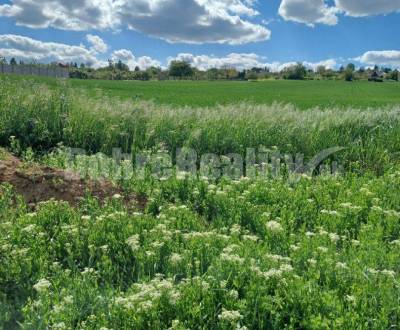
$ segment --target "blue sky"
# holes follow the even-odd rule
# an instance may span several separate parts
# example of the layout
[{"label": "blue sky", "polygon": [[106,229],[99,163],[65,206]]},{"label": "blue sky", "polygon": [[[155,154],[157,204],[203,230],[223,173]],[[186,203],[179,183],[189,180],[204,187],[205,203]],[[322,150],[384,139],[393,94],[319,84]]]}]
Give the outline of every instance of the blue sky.
[{"label": "blue sky", "polygon": [[132,67],[138,65],[144,68],[153,65],[166,66],[171,59],[183,59],[202,69],[225,65],[243,68],[259,65],[277,69],[293,62],[301,61],[312,68],[321,63],[331,68],[351,61],[361,66],[383,65],[400,68],[400,0],[336,0],[332,1],[316,0],[83,0],[40,0],[0,0],[0,56],[19,58],[25,60],[35,59],[41,62],[57,61],[62,62],[84,62],[96,67],[103,65],[108,58],[121,59]]}]

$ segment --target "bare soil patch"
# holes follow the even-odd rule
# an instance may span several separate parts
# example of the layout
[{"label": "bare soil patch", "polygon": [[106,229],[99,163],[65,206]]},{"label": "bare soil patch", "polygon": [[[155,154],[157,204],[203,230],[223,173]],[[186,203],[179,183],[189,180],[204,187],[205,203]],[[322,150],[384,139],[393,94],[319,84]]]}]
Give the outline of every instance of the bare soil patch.
[{"label": "bare soil patch", "polygon": [[61,201],[65,201],[74,206],[88,194],[96,198],[102,202],[106,199],[120,195],[128,205],[140,208],[144,208],[146,203],[144,200],[138,200],[133,196],[124,196],[123,190],[111,182],[104,180],[92,180],[84,179],[74,172],[61,170],[37,165],[24,163],[16,157],[0,149],[0,183],[8,183],[12,185],[17,193],[22,196],[28,205],[34,205],[40,202],[46,201],[53,199]]}]

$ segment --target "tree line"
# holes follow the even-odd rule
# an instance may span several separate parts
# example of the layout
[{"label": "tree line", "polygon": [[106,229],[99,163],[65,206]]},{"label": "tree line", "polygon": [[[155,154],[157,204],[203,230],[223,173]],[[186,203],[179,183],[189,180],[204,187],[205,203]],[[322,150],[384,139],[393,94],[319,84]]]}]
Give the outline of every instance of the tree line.
[{"label": "tree line", "polygon": [[[121,61],[116,62],[109,60],[107,66],[95,69],[83,63],[73,63],[63,64],[54,62],[49,65],[54,66],[60,66],[69,68],[70,78],[83,79],[126,80],[140,80],[144,81],[151,80],[254,80],[280,79],[291,80],[343,80],[347,81],[360,80],[366,80],[379,82],[388,81],[399,81],[399,71],[388,67],[358,68],[352,63],[335,70],[322,65],[312,70],[301,63],[288,66],[277,72],[267,67],[254,67],[250,69],[242,70],[238,70],[232,67],[226,66],[219,68],[211,68],[207,70],[200,70],[194,67],[189,63],[182,61],[172,61],[167,69],[163,69],[159,67],[151,67],[144,69],[137,66],[132,70],[129,66]],[[24,65],[25,63],[21,61],[18,63],[14,57],[8,63],[12,65]],[[7,63],[5,58],[0,57],[0,63]],[[42,64],[35,63],[37,66]]]}]

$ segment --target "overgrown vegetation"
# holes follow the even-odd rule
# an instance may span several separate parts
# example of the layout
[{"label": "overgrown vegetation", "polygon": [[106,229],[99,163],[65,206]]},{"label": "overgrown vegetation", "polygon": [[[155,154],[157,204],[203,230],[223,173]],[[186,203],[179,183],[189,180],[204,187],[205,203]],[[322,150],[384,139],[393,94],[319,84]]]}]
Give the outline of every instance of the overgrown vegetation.
[{"label": "overgrown vegetation", "polygon": [[[144,210],[128,208],[118,194],[103,204],[88,195],[75,209],[60,200],[41,203],[32,210],[6,185],[0,185],[0,328],[11,329],[267,329],[395,328],[400,322],[400,254],[400,163],[400,108],[395,106],[370,109],[342,108],[299,110],[290,104],[258,105],[248,103],[204,108],[171,106],[106,97],[58,84],[47,85],[12,79],[2,79],[0,87],[0,143],[32,162],[35,157],[46,165],[66,167],[65,146],[82,148],[91,153],[102,152],[111,156],[112,148],[119,147],[125,152],[145,151],[156,155],[182,147],[192,147],[200,155],[210,152],[218,154],[245,153],[247,147],[268,148],[291,154],[303,153],[307,160],[323,149],[335,146],[346,147],[333,158],[345,166],[343,175],[324,173],[315,177],[304,175],[297,182],[273,177],[208,180],[202,176],[179,175],[157,181],[148,171],[144,177],[135,174],[119,184],[127,191],[142,196],[146,202]],[[96,165],[89,172],[96,174]]]}]

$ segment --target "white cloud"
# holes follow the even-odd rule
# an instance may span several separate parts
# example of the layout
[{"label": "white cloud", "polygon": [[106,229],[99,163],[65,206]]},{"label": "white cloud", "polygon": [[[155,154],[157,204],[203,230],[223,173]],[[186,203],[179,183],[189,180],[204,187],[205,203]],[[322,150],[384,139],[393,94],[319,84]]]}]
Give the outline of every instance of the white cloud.
[{"label": "white cloud", "polygon": [[[188,53],[182,53],[174,57],[168,58],[168,64],[174,60],[184,61],[201,70],[206,70],[212,68],[223,68],[225,67],[234,68],[238,70],[249,69],[254,67],[263,68],[267,68],[273,72],[278,72],[287,67],[297,64],[297,62],[288,62],[284,63],[280,62],[274,62],[270,63],[265,61],[265,58],[253,53],[245,53],[239,54],[235,52],[223,57],[219,57],[203,55],[195,55]],[[302,62],[306,67],[315,70],[319,66],[324,66],[331,69],[336,68],[337,62],[333,59],[329,59],[324,61],[313,63],[315,62]]]},{"label": "white cloud", "polygon": [[105,63],[96,58],[96,53],[83,46],[75,46],[51,42],[45,42],[22,36],[9,34],[0,35],[0,56],[11,57],[24,60],[34,60],[45,63],[56,61],[65,63],[74,62],[83,63],[95,67],[103,66]]},{"label": "white cloud", "polygon": [[92,46],[91,49],[92,50],[99,53],[103,53],[107,52],[108,48],[108,45],[105,43],[103,39],[98,36],[89,34],[85,36],[87,40],[90,44]]},{"label": "white cloud", "polygon": [[217,43],[240,44],[266,40],[270,38],[271,32],[264,26],[251,22],[250,17],[258,15],[257,11],[253,8],[255,0],[82,0],[72,0],[68,1],[58,0],[11,0],[11,5],[0,5],[0,15],[14,18],[18,24],[34,28],[41,28],[52,27],[60,29],[80,31],[127,28],[173,43]]},{"label": "white cloud", "polygon": [[195,55],[187,53],[180,53],[176,57],[168,59],[168,65],[172,60],[184,61],[201,70],[207,70],[211,68],[221,68],[226,67],[235,68],[239,70],[248,69],[255,67],[265,67],[267,63],[263,63],[261,57],[257,55],[252,53],[248,54],[244,54],[232,53],[224,57],[216,57],[204,55]]},{"label": "white cloud", "polygon": [[377,15],[383,14],[387,14],[393,12],[400,11],[400,0],[339,0],[335,0],[336,7],[340,10],[346,13],[346,15],[351,16],[357,17]]},{"label": "white cloud", "polygon": [[373,65],[384,65],[391,66],[396,68],[400,68],[400,51],[396,50],[387,50],[383,51],[368,51],[358,58],[356,60],[364,64]]},{"label": "white cloud", "polygon": [[317,24],[336,25],[338,22],[338,15],[343,14],[354,17],[359,17],[386,14],[400,11],[400,0],[334,0],[334,5],[330,5],[329,0],[282,0],[279,10],[279,14],[287,21],[293,21],[306,24],[310,26]]},{"label": "white cloud", "polygon": [[155,60],[150,57],[146,56],[140,57],[135,57],[133,53],[129,50],[123,49],[119,49],[121,50],[114,51],[112,54],[111,59],[115,62],[119,61],[120,60],[124,63],[128,65],[131,70],[133,70],[138,66],[141,70],[146,69],[153,66],[156,67],[161,67],[161,63],[159,61]]},{"label": "white cloud", "polygon": [[282,0],[279,10],[279,14],[287,21],[293,21],[306,24],[312,26],[317,23],[329,25],[336,25],[338,22],[338,18],[336,15],[338,11],[336,7],[330,7],[326,4],[324,0]]}]

